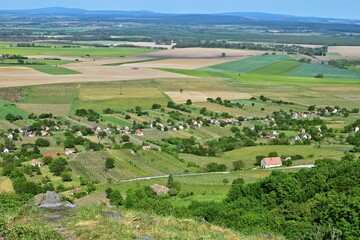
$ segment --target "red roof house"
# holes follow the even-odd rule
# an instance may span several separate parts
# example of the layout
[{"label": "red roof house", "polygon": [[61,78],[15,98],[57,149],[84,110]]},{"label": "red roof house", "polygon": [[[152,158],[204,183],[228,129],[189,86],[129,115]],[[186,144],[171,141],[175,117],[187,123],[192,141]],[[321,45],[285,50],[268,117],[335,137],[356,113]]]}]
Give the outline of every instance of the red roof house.
[{"label": "red roof house", "polygon": [[261,161],[261,167],[264,168],[269,168],[282,166],[282,161],[280,157],[269,157],[267,158],[263,158]]}]

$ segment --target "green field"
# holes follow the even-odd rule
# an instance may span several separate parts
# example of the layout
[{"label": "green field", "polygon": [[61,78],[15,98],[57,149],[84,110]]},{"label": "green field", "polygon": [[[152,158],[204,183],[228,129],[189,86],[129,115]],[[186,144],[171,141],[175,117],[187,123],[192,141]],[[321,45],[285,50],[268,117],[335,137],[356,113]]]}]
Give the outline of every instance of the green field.
[{"label": "green field", "polygon": [[359,79],[360,81],[360,73],[355,71],[343,69],[327,65],[313,64],[305,64],[293,70],[288,73],[289,77],[290,76],[313,77],[318,74],[324,74],[325,79],[326,78],[331,78],[352,79]]},{"label": "green field", "polygon": [[[318,74],[324,74],[325,78],[357,79],[360,79],[360,75],[358,71],[342,69],[328,65],[312,64],[304,64],[297,61],[286,55],[268,55],[264,56],[256,56],[236,61],[216,65],[199,69],[201,71],[194,71],[189,74],[198,77],[210,77],[212,73],[214,77],[224,77],[229,76],[229,72],[242,73],[247,73],[269,75],[283,75],[303,77],[313,77]],[[179,73],[186,74],[186,71],[167,70]],[[218,71],[222,71],[221,75]],[[213,71],[213,73],[209,72]]]},{"label": "green field", "polygon": [[251,73],[258,74],[280,75],[284,75],[293,70],[297,68],[302,66],[304,64],[292,59],[288,59],[290,60],[285,60],[270,64],[263,67],[257,69],[251,72]]},{"label": "green field", "polygon": [[5,119],[5,118],[7,114],[19,115],[23,117],[24,118],[28,116],[28,113],[20,109],[14,104],[8,103],[4,101],[0,100],[0,119]]},{"label": "green field", "polygon": [[[31,64],[36,64],[41,65],[39,64],[52,65],[60,65],[72,63],[76,62],[77,61],[67,60],[60,60],[42,59],[33,59],[29,58],[31,59],[24,59],[25,63],[30,65]],[[0,60],[0,67],[1,65],[2,64],[18,64],[18,60],[14,59],[4,59]]]},{"label": "green field", "polygon": [[119,125],[131,127],[132,125],[133,124],[129,122],[121,119],[120,118],[109,115],[102,115],[103,119],[109,122]]},{"label": "green field", "polygon": [[28,47],[0,47],[0,52],[3,54],[11,54],[27,56],[36,55],[53,55],[76,56],[84,56],[88,54],[90,56],[109,56],[113,57],[132,56],[153,52],[158,51],[158,50],[143,48],[136,48],[116,47],[112,48],[102,47],[92,47],[70,48],[55,47],[49,48],[44,48],[38,47],[34,48]]},{"label": "green field", "polygon": [[[47,85],[33,86],[28,88],[27,96],[24,100],[25,103],[34,104],[72,104],[73,100],[77,93],[77,88],[72,85],[60,85],[57,84],[53,85]],[[54,97],[54,96],[56,92],[56,97]]]},{"label": "green field", "polygon": [[266,55],[264,56],[255,56],[240,60],[225,63],[212,66],[204,68],[201,69],[204,70],[218,70],[228,72],[235,72],[239,73],[250,72],[254,71],[257,69],[262,68],[271,64],[279,62],[292,58],[286,55]]},{"label": "green field", "polygon": [[24,67],[31,68],[40,72],[52,75],[63,75],[76,74],[80,74],[79,72],[63,67],[56,66],[50,65],[45,65],[27,64],[21,64],[11,63],[9,64],[0,64],[0,67]]},{"label": "green field", "polygon": [[28,67],[33,68],[33,69],[47,74],[56,75],[61,75],[76,74],[80,74],[79,72],[66,68],[62,67],[58,67],[49,65],[25,65]]},{"label": "green field", "polygon": [[335,52],[329,52],[325,55],[328,56],[343,56],[339,53]]}]

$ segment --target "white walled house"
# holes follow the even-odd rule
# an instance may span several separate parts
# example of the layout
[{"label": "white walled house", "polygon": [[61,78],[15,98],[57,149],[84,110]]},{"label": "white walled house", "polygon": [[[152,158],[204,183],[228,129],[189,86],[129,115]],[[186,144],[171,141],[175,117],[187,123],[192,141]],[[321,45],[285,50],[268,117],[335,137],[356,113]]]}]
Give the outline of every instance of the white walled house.
[{"label": "white walled house", "polygon": [[261,167],[263,168],[267,168],[278,167],[282,166],[282,161],[280,157],[270,157],[266,158],[263,158],[261,161]]}]

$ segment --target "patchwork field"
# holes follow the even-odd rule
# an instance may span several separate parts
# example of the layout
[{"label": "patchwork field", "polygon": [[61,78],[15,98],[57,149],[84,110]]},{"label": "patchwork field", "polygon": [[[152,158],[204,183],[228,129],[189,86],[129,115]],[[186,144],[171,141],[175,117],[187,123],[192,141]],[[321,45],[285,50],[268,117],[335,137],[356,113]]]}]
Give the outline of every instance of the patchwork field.
[{"label": "patchwork field", "polygon": [[82,66],[75,67],[67,65],[69,69],[82,73],[75,76],[71,75],[50,75],[31,69],[24,67],[0,67],[0,87],[7,87],[26,86],[48,84],[63,83],[86,82],[98,82],[128,80],[134,80],[154,78],[177,78],[182,77],[181,75],[148,68],[142,68],[134,69],[130,67],[120,66],[111,67],[103,66],[94,67],[92,66]]}]

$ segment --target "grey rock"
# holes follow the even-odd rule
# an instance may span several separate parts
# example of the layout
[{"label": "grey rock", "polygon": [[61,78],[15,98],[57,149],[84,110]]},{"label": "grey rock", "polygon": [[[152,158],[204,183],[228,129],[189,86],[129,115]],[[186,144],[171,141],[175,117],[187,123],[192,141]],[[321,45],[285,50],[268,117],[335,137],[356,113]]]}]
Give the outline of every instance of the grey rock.
[{"label": "grey rock", "polygon": [[116,220],[123,220],[123,216],[122,216],[119,214],[111,212],[102,212],[102,215],[108,217],[112,218]]},{"label": "grey rock", "polygon": [[47,191],[44,198],[41,201],[39,207],[42,208],[59,208],[63,206],[63,204],[61,201],[61,196],[56,193],[51,191]]},{"label": "grey rock", "polygon": [[61,197],[60,195],[56,193],[51,191],[47,191],[45,195],[44,194],[40,194],[36,196],[35,197],[35,202],[40,208],[51,209],[60,209],[58,210],[69,208],[73,208],[77,207],[73,204],[69,202],[62,202]]},{"label": "grey rock", "polygon": [[68,201],[67,201],[65,205],[67,208],[75,208],[78,207],[74,204]]}]

